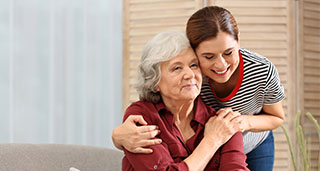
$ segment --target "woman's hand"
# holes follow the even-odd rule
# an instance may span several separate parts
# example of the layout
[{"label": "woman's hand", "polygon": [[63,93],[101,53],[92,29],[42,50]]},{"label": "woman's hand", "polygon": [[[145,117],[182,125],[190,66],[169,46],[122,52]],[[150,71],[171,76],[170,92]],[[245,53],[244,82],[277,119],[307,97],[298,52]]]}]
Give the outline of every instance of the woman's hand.
[{"label": "woman's hand", "polygon": [[[133,153],[152,153],[152,149],[148,148],[144,148],[152,145],[160,144],[163,140],[155,138],[155,136],[159,134],[160,130],[158,130],[158,126],[152,125],[147,126],[147,122],[145,121],[141,115],[130,115],[125,121],[123,124],[113,129],[112,138],[114,144],[118,149],[122,149],[124,148],[129,151]],[[137,126],[137,124],[143,125],[141,126]]]},{"label": "woman's hand", "polygon": [[206,124],[205,127],[204,137],[209,137],[213,140],[211,141],[216,141],[220,142],[220,146],[221,145],[228,141],[235,133],[241,131],[241,133],[244,129],[242,124],[242,118],[240,113],[238,112],[232,111],[232,109],[230,108],[222,108],[224,109],[220,109],[216,114],[218,115],[210,118]]}]

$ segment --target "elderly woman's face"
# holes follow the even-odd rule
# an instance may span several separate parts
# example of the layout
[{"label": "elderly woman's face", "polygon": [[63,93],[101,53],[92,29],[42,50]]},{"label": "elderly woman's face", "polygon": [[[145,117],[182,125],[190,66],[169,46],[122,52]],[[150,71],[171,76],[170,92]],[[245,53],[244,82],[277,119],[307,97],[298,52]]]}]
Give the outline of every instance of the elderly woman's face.
[{"label": "elderly woman's face", "polygon": [[174,57],[170,60],[162,63],[161,66],[161,78],[159,83],[157,89],[160,93],[163,100],[173,100],[177,101],[184,100],[193,100],[199,95],[201,88],[202,78],[198,60],[192,48],[190,48],[185,51]]}]

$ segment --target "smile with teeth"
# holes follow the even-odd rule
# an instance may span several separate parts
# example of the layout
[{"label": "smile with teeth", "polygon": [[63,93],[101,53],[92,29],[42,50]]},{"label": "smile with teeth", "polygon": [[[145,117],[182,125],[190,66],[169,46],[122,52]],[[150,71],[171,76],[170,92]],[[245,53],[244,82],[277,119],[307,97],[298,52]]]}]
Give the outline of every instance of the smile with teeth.
[{"label": "smile with teeth", "polygon": [[230,68],[230,64],[224,71],[219,71],[213,70],[216,74],[221,75],[225,74],[229,69]]}]

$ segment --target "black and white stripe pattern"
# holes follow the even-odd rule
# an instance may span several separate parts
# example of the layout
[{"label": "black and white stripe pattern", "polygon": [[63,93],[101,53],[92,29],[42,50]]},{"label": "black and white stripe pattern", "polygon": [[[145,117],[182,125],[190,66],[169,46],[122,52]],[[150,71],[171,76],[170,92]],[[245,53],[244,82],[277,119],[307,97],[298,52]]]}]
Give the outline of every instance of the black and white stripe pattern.
[{"label": "black and white stripe pattern", "polygon": [[[274,65],[266,58],[258,54],[249,51],[244,49],[239,49],[242,55],[243,61],[243,78],[241,86],[237,93],[232,98],[227,101],[223,102],[217,99],[213,93],[210,86],[208,82],[203,82],[201,93],[201,97],[206,104],[217,110],[221,108],[227,107],[231,107],[234,111],[238,111],[242,114],[255,115],[260,113],[263,105],[270,105],[281,101],[284,97],[284,90],[280,83],[278,73]],[[251,151],[256,147],[263,142],[263,141],[267,136],[269,132],[265,131],[266,132],[247,132],[243,133],[244,137],[244,152],[247,153]]]}]

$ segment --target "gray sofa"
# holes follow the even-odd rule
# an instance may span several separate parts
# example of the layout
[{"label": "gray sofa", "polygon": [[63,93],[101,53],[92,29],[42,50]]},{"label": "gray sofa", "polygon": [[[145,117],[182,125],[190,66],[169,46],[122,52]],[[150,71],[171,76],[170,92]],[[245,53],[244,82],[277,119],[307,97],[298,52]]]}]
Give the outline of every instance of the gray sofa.
[{"label": "gray sofa", "polygon": [[121,170],[121,163],[123,155],[123,152],[118,150],[90,146],[78,145],[54,144],[28,144],[6,143],[0,143],[0,171],[69,171],[72,167],[77,169],[81,171],[116,171]]}]

